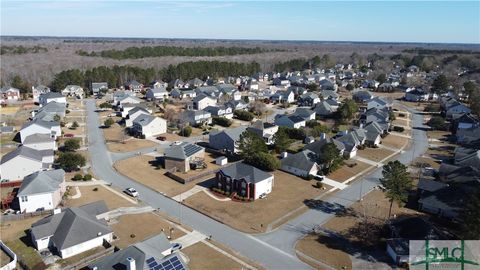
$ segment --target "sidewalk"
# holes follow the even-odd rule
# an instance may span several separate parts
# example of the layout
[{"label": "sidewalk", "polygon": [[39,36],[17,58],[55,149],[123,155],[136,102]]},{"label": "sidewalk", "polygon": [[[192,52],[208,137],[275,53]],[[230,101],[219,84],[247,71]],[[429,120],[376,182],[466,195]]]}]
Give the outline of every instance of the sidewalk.
[{"label": "sidewalk", "polygon": [[175,243],[179,243],[182,245],[182,249],[184,249],[195,244],[204,240],[207,239],[207,236],[195,230],[175,240]]},{"label": "sidewalk", "polygon": [[174,200],[178,202],[180,202],[188,198],[193,195],[205,190],[207,188],[197,185],[196,184],[193,188],[171,198]]},{"label": "sidewalk", "polygon": [[110,219],[118,217],[123,215],[130,214],[138,214],[150,212],[154,211],[154,208],[150,206],[145,206],[147,207],[124,207],[118,208],[108,212],[98,215],[97,214],[97,219]]},{"label": "sidewalk", "polygon": [[321,182],[325,184],[329,185],[333,187],[342,190],[349,186],[348,185],[334,180],[328,178],[324,176],[322,181]]},{"label": "sidewalk", "polygon": [[357,155],[353,157],[352,158],[352,159],[366,163],[372,166],[379,167],[384,165],[380,162],[373,161],[359,156]]}]

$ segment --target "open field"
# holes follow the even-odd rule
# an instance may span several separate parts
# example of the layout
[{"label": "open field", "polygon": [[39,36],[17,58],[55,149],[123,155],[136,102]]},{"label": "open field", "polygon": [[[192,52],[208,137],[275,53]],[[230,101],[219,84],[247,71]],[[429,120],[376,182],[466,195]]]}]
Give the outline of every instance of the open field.
[{"label": "open field", "polygon": [[[352,269],[352,262],[349,255],[342,250],[341,244],[332,239],[327,237],[322,237],[314,234],[310,234],[298,241],[296,246],[296,250],[301,252],[305,254],[310,257],[322,262],[336,269]],[[317,268],[319,267],[317,264],[315,264],[309,260],[305,259],[300,255],[296,255],[303,261]],[[320,269],[322,269],[321,265]]]},{"label": "open field", "polygon": [[[345,161],[345,164],[337,170],[332,173],[328,174],[328,178],[341,182],[342,182],[354,176],[368,168],[371,167],[369,164],[354,160],[347,160],[349,161]],[[354,166],[349,167],[349,164],[357,164]]]},{"label": "open field", "polygon": [[408,141],[408,139],[404,137],[398,136],[396,136],[392,134],[391,134],[380,140],[382,141],[382,145],[392,148],[399,149],[405,145]]},{"label": "open field", "polygon": [[114,152],[128,152],[133,151],[144,148],[153,147],[157,146],[157,144],[149,140],[133,138],[123,142],[116,142],[108,143],[107,146],[108,150]]},{"label": "open field", "polygon": [[307,181],[281,171],[276,171],[274,174],[274,184],[272,193],[268,194],[266,199],[259,199],[252,202],[247,202],[225,201],[223,202],[217,201],[204,193],[198,193],[185,200],[186,204],[208,215],[220,220],[225,223],[234,228],[246,232],[262,232],[266,230],[267,225],[282,217],[288,213],[304,205],[304,201],[318,196],[328,191],[330,189],[321,190],[314,187],[315,181]]},{"label": "open field", "polygon": [[[81,193],[81,197],[77,199],[70,199],[66,200],[65,206],[68,207],[77,206],[81,206],[93,202],[100,200],[104,200],[107,206],[110,210],[115,209],[121,207],[130,207],[135,205],[130,202],[122,197],[108,190],[104,187],[100,185],[96,186],[89,186],[79,187]],[[75,195],[75,188],[70,187],[71,195]],[[95,188],[98,191],[94,191]]]},{"label": "open field", "polygon": [[199,242],[182,250],[182,254],[183,253],[189,257],[190,261],[188,264],[188,268],[191,270],[219,269],[227,269],[231,270],[238,269],[244,269],[241,264],[236,262],[230,258],[218,252],[212,248],[203,243]]},{"label": "open field", "polygon": [[141,155],[142,156],[137,156],[127,159],[119,161],[114,164],[114,168],[119,172],[134,180],[147,186],[159,192],[162,192],[171,197],[177,195],[190,189],[201,181],[193,181],[186,184],[182,184],[164,175],[166,171],[163,169],[157,169],[157,167],[148,162],[155,162],[155,158],[151,156]]},{"label": "open field", "polygon": [[153,213],[143,213],[141,214],[123,215],[118,218],[118,222],[112,225],[111,226],[115,234],[118,238],[113,244],[120,248],[124,248],[132,244],[137,243],[161,233],[164,232],[167,237],[170,236],[173,240],[186,234],[180,230],[175,228],[169,233],[172,226],[165,220]]},{"label": "open field", "polygon": [[394,153],[395,152],[386,149],[380,148],[366,148],[363,150],[358,150],[357,153],[358,156],[374,161],[378,161],[377,162],[381,161],[387,157]]}]

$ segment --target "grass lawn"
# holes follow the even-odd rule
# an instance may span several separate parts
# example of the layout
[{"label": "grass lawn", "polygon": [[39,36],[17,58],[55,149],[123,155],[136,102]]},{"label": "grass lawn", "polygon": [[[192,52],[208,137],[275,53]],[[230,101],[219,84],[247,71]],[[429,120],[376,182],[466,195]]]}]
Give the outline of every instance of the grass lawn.
[{"label": "grass lawn", "polygon": [[3,249],[1,250],[0,251],[0,267],[2,267],[11,262],[12,260],[12,259]]},{"label": "grass lawn", "polygon": [[157,146],[157,144],[149,140],[139,139],[133,138],[123,142],[115,142],[107,144],[108,150],[114,152],[128,152],[133,151],[144,148]]},{"label": "grass lawn", "polygon": [[[346,269],[352,269],[352,262],[349,255],[343,251],[339,243],[332,239],[327,237],[319,237],[318,235],[310,234],[298,241],[296,246],[296,250],[300,251],[308,256],[324,263],[331,266],[336,269],[342,269],[342,267],[346,267]],[[297,255],[301,260],[317,268],[319,267],[316,263],[304,258],[300,255]],[[319,269],[322,269],[321,265]]]},{"label": "grass lawn", "polygon": [[392,148],[399,149],[403,147],[408,141],[409,139],[404,137],[398,136],[397,136],[394,134],[389,134],[389,135],[382,139],[381,140],[382,145]]},{"label": "grass lawn", "polygon": [[[328,178],[341,182],[345,181],[350,178],[354,176],[368,168],[371,167],[369,164],[354,160],[347,160],[349,161],[345,161],[345,164],[337,170],[332,173],[328,174]],[[355,164],[357,165],[349,167],[350,164]]]},{"label": "grass lawn", "polygon": [[179,141],[185,138],[186,137],[183,137],[177,134],[167,133],[163,134],[159,135],[161,136],[164,136],[168,142],[169,141],[173,142],[175,141]]},{"label": "grass lawn", "polygon": [[8,143],[14,143],[14,141],[13,140],[16,134],[15,132],[11,134],[0,134],[0,145],[2,145]]},{"label": "grass lawn", "polygon": [[[141,213],[143,214],[125,215],[118,217],[118,223],[116,223],[111,226],[115,234],[118,238],[113,244],[120,248],[124,248],[132,244],[137,243],[161,233],[163,229],[166,235],[169,236],[169,231],[172,225],[159,216],[153,213]],[[174,228],[171,235],[172,239],[176,239],[186,234],[178,229]],[[132,234],[135,236],[132,238]]]},{"label": "grass lawn", "polygon": [[[29,237],[25,233],[19,238],[14,240],[6,241],[5,244],[16,254],[19,261],[21,261],[31,269],[34,270],[46,269],[47,268],[43,262],[40,256],[34,248],[30,241],[30,237]],[[3,235],[2,238],[3,240]]]},{"label": "grass lawn", "polygon": [[407,127],[408,125],[408,121],[404,119],[398,118],[392,121],[392,125],[402,126]]},{"label": "grass lawn", "polygon": [[[221,168],[221,166],[215,164],[215,160],[217,156],[214,155],[210,153],[205,153],[204,158],[204,162],[205,162],[207,166],[208,167],[204,169],[192,170],[184,173],[182,172],[176,172],[175,175],[177,175],[182,178],[187,177],[191,177],[205,172],[206,171],[215,170]],[[214,176],[214,174],[211,174],[211,176],[206,178],[210,178]]]},{"label": "grass lawn", "polygon": [[[104,135],[106,142],[119,142],[130,138],[132,138],[124,133],[124,128],[116,123],[111,126],[112,127],[107,128],[103,128]],[[103,124],[103,123],[104,122],[100,123]]]},{"label": "grass lawn", "polygon": [[417,157],[412,164],[426,163],[430,165],[431,167],[435,169],[439,169],[440,165],[440,163],[435,160],[435,159],[423,157]]},{"label": "grass lawn", "polygon": [[203,243],[199,242],[182,250],[183,253],[188,256],[190,260],[187,267],[191,270],[218,269],[227,269],[231,270],[236,269],[244,269],[241,264],[236,262],[230,258],[218,252],[212,248]]},{"label": "grass lawn", "polygon": [[9,241],[13,240],[18,239],[24,235],[26,233],[23,231],[30,229],[32,224],[44,217],[40,216],[30,218],[12,221],[4,221],[2,220],[0,227],[0,231],[1,239],[4,241]]},{"label": "grass lawn", "polygon": [[83,126],[79,126],[81,127],[77,127],[76,129],[72,129],[65,127],[62,128],[63,133],[66,134],[83,135],[85,134],[85,130]]},{"label": "grass lawn", "polygon": [[[68,207],[76,206],[80,206],[100,200],[104,200],[107,206],[110,210],[115,209],[121,207],[130,207],[137,206],[119,195],[114,193],[99,184],[98,186],[87,186],[79,187],[81,193],[81,197],[77,199],[70,199],[66,200],[65,206]],[[73,196],[75,193],[75,188],[71,187],[70,189]],[[96,187],[98,191],[93,191]]]},{"label": "grass lawn", "polygon": [[395,152],[382,148],[366,148],[363,150],[358,150],[357,153],[358,156],[374,161],[379,162],[394,153]]},{"label": "grass lawn", "polygon": [[182,184],[164,175],[166,171],[163,169],[158,169],[149,163],[155,161],[155,157],[144,155],[138,156],[116,162],[114,166],[117,171],[138,182],[143,184],[159,192],[163,192],[168,196],[172,197],[193,188],[198,183],[203,181],[201,180],[197,180],[186,184]]},{"label": "grass lawn", "polygon": [[442,140],[447,139],[451,136],[451,132],[435,130],[431,130],[427,131],[427,137],[430,139],[435,139]]},{"label": "grass lawn", "polygon": [[318,189],[313,186],[316,181],[307,181],[281,171],[276,171],[274,174],[274,184],[272,193],[268,194],[267,198],[255,200],[254,202],[239,202],[229,201],[221,202],[215,200],[203,192],[194,195],[185,200],[185,203],[201,212],[220,220],[225,223],[234,228],[246,232],[264,232],[269,224],[304,205],[305,200],[314,198],[328,191],[330,189],[322,190]]},{"label": "grass lawn", "polygon": [[20,106],[13,106],[7,105],[9,106],[2,107],[4,106],[0,107],[0,114],[6,114],[4,115],[15,114],[20,108]]}]

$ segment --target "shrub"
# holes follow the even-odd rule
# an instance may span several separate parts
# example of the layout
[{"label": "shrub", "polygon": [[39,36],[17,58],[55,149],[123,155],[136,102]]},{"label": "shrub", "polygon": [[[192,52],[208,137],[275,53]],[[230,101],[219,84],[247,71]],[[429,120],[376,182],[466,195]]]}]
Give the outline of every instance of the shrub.
[{"label": "shrub", "polygon": [[446,123],[444,118],[439,116],[434,116],[427,122],[427,126],[428,125],[432,128],[437,130],[441,130],[445,129]]},{"label": "shrub", "polygon": [[72,138],[74,139],[67,139],[64,143],[64,150],[68,152],[72,152],[79,149],[80,147],[80,140],[78,139]]},{"label": "shrub", "polygon": [[182,128],[179,133],[180,136],[186,137],[190,137],[190,136],[192,132],[192,128],[189,126],[185,126],[187,127]]},{"label": "shrub", "polygon": [[249,121],[253,120],[254,116],[255,115],[247,111],[241,110],[235,110],[234,113],[234,115],[237,119],[245,121]]},{"label": "shrub", "polygon": [[306,133],[304,129],[300,129],[284,127],[282,127],[278,128],[284,130],[290,139],[300,140],[304,140],[306,136]]},{"label": "shrub", "polygon": [[97,190],[98,192],[98,188],[96,187],[92,189],[92,190],[96,192]]},{"label": "shrub", "polygon": [[84,174],[83,181],[88,181],[92,180],[92,175],[88,174],[86,174],[85,176]]},{"label": "shrub", "polygon": [[320,189],[323,188],[323,183],[321,181],[317,181],[316,183],[316,187]]},{"label": "shrub", "polygon": [[113,106],[109,103],[105,102],[102,103],[98,106],[103,109],[110,108]]},{"label": "shrub", "polygon": [[73,129],[75,129],[79,127],[79,125],[77,121],[74,121],[71,126],[70,128]]},{"label": "shrub", "polygon": [[104,126],[108,128],[114,124],[115,123],[114,119],[110,118],[107,118],[104,122]]},{"label": "shrub", "polygon": [[398,132],[403,132],[404,130],[404,128],[399,126],[394,126],[393,129],[393,131]]},{"label": "shrub", "polygon": [[75,174],[73,178],[72,179],[72,180],[77,181],[83,180],[81,179],[83,178],[81,174]]},{"label": "shrub", "polygon": [[212,123],[218,125],[225,127],[228,127],[232,125],[232,121],[231,120],[224,117],[213,117],[212,119]]},{"label": "shrub", "polygon": [[315,177],[313,175],[309,174],[306,176],[304,176],[304,179],[307,180],[311,180]]},{"label": "shrub", "polygon": [[65,153],[60,153],[60,154],[56,161],[58,163],[59,167],[63,169],[68,172],[74,170],[78,170],[79,167],[85,166],[86,162],[86,161],[85,157],[80,154],[71,152],[63,152]]},{"label": "shrub", "polygon": [[252,156],[245,159],[246,162],[263,170],[269,171],[273,171],[279,168],[280,166],[280,162],[277,158],[272,155],[268,153],[262,152],[258,152]]},{"label": "shrub", "polygon": [[70,110],[66,109],[65,113],[68,114],[70,113]]}]

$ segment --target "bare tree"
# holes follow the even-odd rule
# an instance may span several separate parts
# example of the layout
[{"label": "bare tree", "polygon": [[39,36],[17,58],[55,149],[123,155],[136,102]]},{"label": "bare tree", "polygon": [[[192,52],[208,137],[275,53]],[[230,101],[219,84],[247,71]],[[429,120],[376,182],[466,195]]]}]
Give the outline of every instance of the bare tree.
[{"label": "bare tree", "polygon": [[257,100],[258,101],[255,101],[252,108],[253,108],[253,112],[258,116],[263,115],[263,113],[265,113],[267,109],[265,103],[262,102]]}]

